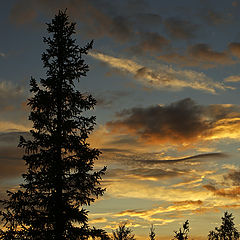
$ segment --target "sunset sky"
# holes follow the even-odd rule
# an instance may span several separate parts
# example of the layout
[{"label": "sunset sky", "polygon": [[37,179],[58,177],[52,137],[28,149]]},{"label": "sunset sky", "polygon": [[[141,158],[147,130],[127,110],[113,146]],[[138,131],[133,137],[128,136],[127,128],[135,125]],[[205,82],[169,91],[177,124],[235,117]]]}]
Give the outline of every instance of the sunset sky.
[{"label": "sunset sky", "polygon": [[236,226],[240,231],[240,92],[240,1],[222,0],[114,0],[10,0],[1,2],[0,26],[2,33],[0,39],[0,198],[4,198],[6,189],[16,189],[21,181],[21,174],[25,171],[24,162],[21,158],[23,151],[17,148],[20,134],[27,138],[32,125],[28,119],[29,111],[26,99],[30,97],[29,88],[29,81],[32,75],[38,80],[45,75],[40,56],[46,47],[42,40],[47,34],[46,25],[58,11],[66,9],[71,21],[77,23],[77,43],[81,46],[94,39],[94,47],[85,58],[90,68],[87,76],[76,85],[81,91],[91,93],[98,101],[96,108],[91,114],[96,115],[97,124],[89,139],[92,147],[98,147],[103,153],[94,166],[98,169],[105,165],[109,168],[101,184],[107,189],[104,195],[89,208],[89,225],[105,229],[109,233],[121,222],[126,222],[139,239],[147,238],[151,224],[155,226],[157,239],[171,239],[178,228],[188,219],[190,223],[190,237],[196,239],[206,239],[209,231],[220,225],[224,211],[232,212],[235,217]]}]

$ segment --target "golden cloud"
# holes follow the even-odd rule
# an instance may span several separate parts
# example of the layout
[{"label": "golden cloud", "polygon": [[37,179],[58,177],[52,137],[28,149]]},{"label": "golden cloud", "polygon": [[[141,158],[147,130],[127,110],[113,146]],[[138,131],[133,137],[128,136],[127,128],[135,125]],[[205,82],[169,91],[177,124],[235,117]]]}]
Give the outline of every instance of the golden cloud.
[{"label": "golden cloud", "polygon": [[91,224],[102,223],[106,223],[107,221],[107,219],[103,217],[99,217],[99,218],[92,219],[87,222]]},{"label": "golden cloud", "polygon": [[219,188],[221,189],[215,187],[215,186],[208,184],[210,185],[204,185],[203,187],[212,192],[216,195],[219,196],[230,198],[235,198],[239,199],[240,197],[240,186],[227,188],[226,189],[222,188]]},{"label": "golden cloud", "polygon": [[198,200],[205,201],[211,194],[210,192],[201,188],[196,188],[192,189],[186,188],[174,188],[167,186],[153,186],[149,184],[145,183],[141,183],[134,181],[118,181],[116,182],[111,182],[107,187],[107,194],[113,197],[120,198],[127,198],[131,196],[131,198],[147,199],[156,200],[168,201],[172,202],[176,201],[176,195],[179,201],[185,201],[186,199],[195,201]]},{"label": "golden cloud", "polygon": [[3,133],[12,132],[27,132],[32,128],[19,124],[8,121],[0,121],[0,132],[5,132]]},{"label": "golden cloud", "polygon": [[[198,206],[203,204],[202,201],[198,200],[196,201],[182,201],[169,206],[165,208],[160,206],[149,210],[125,210],[114,215],[118,217],[121,216],[125,216],[138,217],[149,220],[151,216],[162,213],[167,213],[179,211],[194,210],[200,207]],[[151,220],[153,219],[155,218],[151,218]]]},{"label": "golden cloud", "polygon": [[213,81],[203,73],[190,70],[176,70],[170,66],[164,65],[159,65],[157,70],[152,69],[137,63],[134,61],[129,59],[119,58],[114,57],[100,53],[94,52],[90,52],[89,55],[96,59],[108,64],[110,66],[128,74],[132,74],[135,79],[139,81],[146,86],[148,86],[161,89],[161,88],[165,88],[177,90],[180,90],[184,88],[189,88],[215,93],[216,89],[220,90],[224,90],[228,87],[221,84]]},{"label": "golden cloud", "polygon": [[234,76],[230,76],[224,79],[225,82],[239,82],[240,80],[240,76],[238,75],[232,75]]}]

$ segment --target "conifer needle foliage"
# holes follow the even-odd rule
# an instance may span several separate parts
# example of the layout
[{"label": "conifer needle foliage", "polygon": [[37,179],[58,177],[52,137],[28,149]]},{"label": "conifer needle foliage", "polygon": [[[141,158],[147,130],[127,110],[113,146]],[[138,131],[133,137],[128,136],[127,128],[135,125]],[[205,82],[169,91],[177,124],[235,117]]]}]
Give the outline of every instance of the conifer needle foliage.
[{"label": "conifer needle foliage", "polygon": [[75,33],[75,23],[70,23],[65,12],[60,11],[47,26],[49,37],[43,38],[48,48],[42,55],[43,64],[46,71],[46,78],[40,80],[39,85],[33,77],[30,82],[32,96],[28,101],[31,111],[29,118],[33,123],[33,128],[30,132],[32,137],[30,141],[20,137],[19,147],[25,148],[24,158],[28,171],[23,175],[24,181],[19,190],[15,192],[8,191],[8,200],[1,200],[4,209],[1,214],[5,227],[0,233],[0,239],[58,240],[86,239],[91,236],[95,237],[108,238],[104,230],[92,228],[88,227],[88,213],[83,205],[90,205],[95,199],[103,194],[106,189],[100,188],[100,181],[106,170],[106,166],[98,172],[93,170],[94,162],[101,154],[98,149],[91,148],[87,142],[87,138],[94,128],[95,122],[95,116],[87,116],[84,111],[94,109],[96,101],[91,95],[86,95],[75,89],[75,83],[85,76],[89,69],[82,56],[87,54],[93,45],[92,41],[83,47],[79,47],[73,37]]}]

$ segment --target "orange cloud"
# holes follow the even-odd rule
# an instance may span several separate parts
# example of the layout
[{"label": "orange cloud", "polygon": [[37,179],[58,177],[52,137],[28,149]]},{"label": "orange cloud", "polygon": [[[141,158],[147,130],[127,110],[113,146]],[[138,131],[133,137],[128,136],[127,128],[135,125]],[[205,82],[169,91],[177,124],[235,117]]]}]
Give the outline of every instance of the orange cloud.
[{"label": "orange cloud", "polygon": [[236,56],[236,57],[240,58],[240,43],[238,42],[233,42],[229,44],[228,47],[228,48],[232,55]]},{"label": "orange cloud", "polygon": [[209,185],[204,185],[203,187],[212,192],[216,195],[219,196],[230,198],[238,198],[239,200],[240,194],[240,186],[228,188],[227,189],[221,188],[219,189],[212,185],[208,184]]},{"label": "orange cloud", "polygon": [[114,215],[117,217],[129,216],[130,217],[135,217],[146,220],[150,222],[160,222],[161,224],[162,225],[170,223],[176,221],[176,218],[166,218],[160,217],[157,215],[162,214],[175,212],[189,211],[193,211],[199,209],[203,203],[203,202],[199,200],[195,201],[191,201],[185,200],[187,201],[182,201],[174,203],[174,205],[171,205],[167,207],[160,207],[162,206],[157,207],[147,210],[125,210]]},{"label": "orange cloud", "polygon": [[238,75],[232,75],[234,76],[230,76],[224,79],[225,82],[239,82],[240,80],[240,76]]},{"label": "orange cloud", "polygon": [[133,181],[114,181],[110,182],[107,186],[107,194],[113,197],[118,198],[127,198],[129,197],[134,198],[138,198],[155,200],[168,201],[172,202],[176,201],[176,195],[179,201],[185,201],[186,199],[191,200],[198,200],[205,201],[211,194],[206,190],[198,187],[194,188],[174,188],[171,186],[160,186],[149,184],[145,182],[141,182],[132,180]]},{"label": "orange cloud", "polygon": [[184,201],[180,201],[174,202],[174,204],[179,205],[191,204],[196,205],[202,205],[203,203],[203,201],[199,200],[194,201],[192,200],[186,200]]},{"label": "orange cloud", "polygon": [[99,217],[99,218],[92,219],[89,221],[87,221],[91,224],[102,223],[106,223],[107,221],[107,219],[103,217]]}]

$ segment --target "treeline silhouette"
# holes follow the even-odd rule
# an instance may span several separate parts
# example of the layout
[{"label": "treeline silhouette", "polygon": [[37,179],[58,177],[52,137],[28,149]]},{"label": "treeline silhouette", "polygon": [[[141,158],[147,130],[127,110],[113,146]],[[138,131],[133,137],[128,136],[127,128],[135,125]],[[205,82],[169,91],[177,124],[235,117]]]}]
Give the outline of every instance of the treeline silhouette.
[{"label": "treeline silhouette", "polygon": [[[235,226],[233,214],[226,211],[221,219],[222,219],[222,223],[221,223],[220,227],[215,227],[215,229],[210,231],[208,235],[208,240],[235,240],[239,239],[240,234],[236,227]],[[126,223],[121,223],[118,228],[112,233],[112,239],[115,240],[134,240],[136,239],[134,234],[132,234],[132,230],[128,227],[126,227],[127,223],[125,222]],[[189,226],[189,222],[187,219],[184,224],[179,229],[179,230],[174,231],[174,235],[172,239],[173,240],[185,240],[189,239],[189,233],[190,229]],[[150,240],[156,240],[156,233],[153,224],[150,228],[149,237]]]}]

